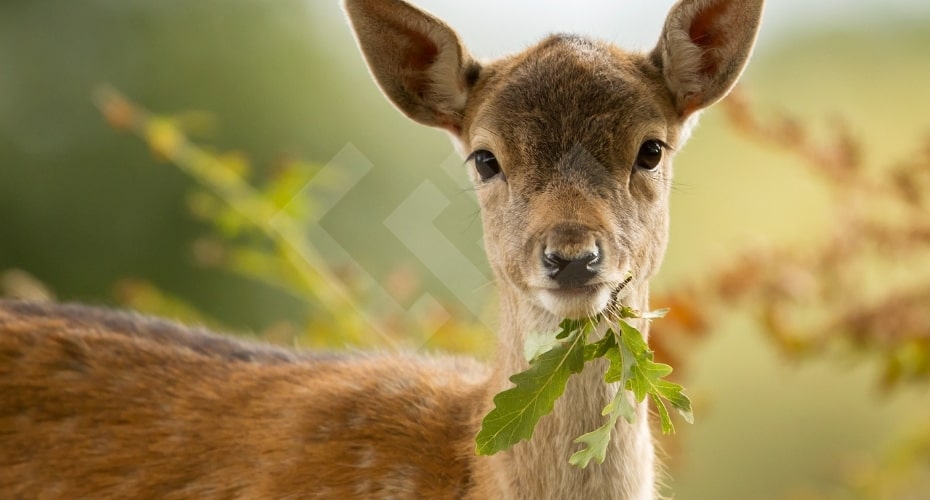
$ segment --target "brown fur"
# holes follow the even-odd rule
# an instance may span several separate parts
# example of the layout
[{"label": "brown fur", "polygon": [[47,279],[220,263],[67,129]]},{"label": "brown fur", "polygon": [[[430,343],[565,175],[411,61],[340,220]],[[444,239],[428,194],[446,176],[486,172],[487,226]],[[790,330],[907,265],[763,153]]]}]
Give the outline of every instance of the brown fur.
[{"label": "brown fur", "polygon": [[[510,386],[509,376],[528,367],[522,349],[529,333],[553,331],[562,318],[610,313],[617,300],[639,309],[648,308],[648,281],[661,264],[667,240],[671,158],[686,140],[696,112],[726,95],[748,59],[761,13],[762,0],[684,0],[673,8],[656,49],[648,54],[629,53],[606,43],[568,35],[553,35],[520,54],[481,64],[471,57],[449,26],[399,0],[345,0],[346,8],[374,77],[391,101],[414,120],[448,130],[463,153],[486,149],[495,155],[503,173],[485,180],[473,173],[482,210],[486,249],[501,293],[501,347],[492,369],[464,359],[396,354],[360,355],[306,355],[241,341],[140,316],[83,307],[0,301],[0,498],[460,498],[542,498],[647,499],[655,497],[655,463],[646,403],[638,405],[636,422],[620,421],[613,433],[605,463],[581,469],[568,465],[568,457],[579,448],[571,439],[602,425],[601,410],[619,389],[604,384],[602,363],[573,378],[552,413],[541,420],[532,439],[491,457],[475,456],[474,438],[494,394]],[[570,260],[598,254],[592,277],[580,285],[558,283],[544,266],[548,251]],[[641,146],[652,139],[667,145],[654,171],[635,166]]]},{"label": "brown fur", "polygon": [[[83,307],[0,301],[0,497],[9,498],[123,498],[141,495],[154,498],[344,498],[348,497],[461,498],[470,484],[469,462],[476,410],[466,402],[482,396],[483,368],[468,360],[420,358],[410,356],[304,357],[263,345],[234,341],[203,331],[137,316]],[[365,475],[381,471],[366,482]]]}]

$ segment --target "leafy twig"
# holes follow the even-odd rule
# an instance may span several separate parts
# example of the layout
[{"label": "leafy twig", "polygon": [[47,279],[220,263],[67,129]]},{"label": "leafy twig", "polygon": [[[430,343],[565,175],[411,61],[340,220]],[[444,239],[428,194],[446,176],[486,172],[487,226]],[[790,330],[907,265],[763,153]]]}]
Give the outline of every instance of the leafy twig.
[{"label": "leafy twig", "polygon": [[673,405],[688,423],[693,423],[692,404],[679,385],[663,379],[673,371],[671,366],[656,362],[641,333],[626,320],[634,318],[651,319],[664,316],[664,311],[641,314],[629,308],[623,308],[615,328],[609,328],[601,339],[588,344],[588,337],[602,318],[587,321],[565,320],[560,325],[561,330],[552,342],[540,342],[539,338],[532,337],[534,345],[527,349],[529,354],[550,347],[539,355],[531,356],[529,369],[510,377],[516,386],[499,394],[494,399],[495,407],[485,418],[476,440],[478,454],[488,455],[508,449],[521,440],[531,438],[536,425],[541,418],[552,411],[555,402],[563,393],[570,375],[581,372],[587,362],[604,357],[610,364],[604,378],[606,384],[617,383],[619,388],[615,396],[601,413],[608,418],[602,427],[576,438],[575,442],[586,446],[569,457],[569,462],[583,469],[593,460],[599,463],[604,461],[613,430],[621,416],[632,424],[635,418],[635,406],[650,396],[656,405],[663,433],[670,434],[675,431],[665,401]]},{"label": "leafy twig", "polygon": [[552,411],[555,402],[563,393],[570,375],[582,371],[585,361],[585,343],[592,328],[590,324],[573,321],[564,321],[558,338],[563,339],[551,349],[532,360],[529,369],[510,377],[515,387],[498,394],[494,399],[495,408],[484,418],[481,430],[476,438],[478,455],[489,455],[509,448],[521,440],[530,439],[540,418]]}]

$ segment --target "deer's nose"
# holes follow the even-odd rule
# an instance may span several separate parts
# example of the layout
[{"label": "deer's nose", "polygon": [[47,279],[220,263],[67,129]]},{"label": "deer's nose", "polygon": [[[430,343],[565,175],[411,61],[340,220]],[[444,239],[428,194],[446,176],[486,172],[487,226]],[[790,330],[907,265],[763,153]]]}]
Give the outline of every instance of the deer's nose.
[{"label": "deer's nose", "polygon": [[566,257],[559,252],[546,250],[543,255],[543,265],[547,275],[563,288],[570,288],[583,286],[598,274],[600,261],[600,251],[596,246],[594,249],[572,257]]}]

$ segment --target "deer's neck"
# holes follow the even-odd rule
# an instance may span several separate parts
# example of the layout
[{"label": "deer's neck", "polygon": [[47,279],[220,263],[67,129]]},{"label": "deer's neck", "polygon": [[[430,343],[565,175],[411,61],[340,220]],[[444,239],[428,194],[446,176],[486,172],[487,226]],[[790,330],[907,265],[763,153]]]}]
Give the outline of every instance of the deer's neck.
[{"label": "deer's neck", "polygon": [[[632,425],[621,418],[613,432],[604,464],[591,463],[586,469],[580,469],[568,463],[570,455],[582,447],[573,443],[574,439],[603,425],[604,421],[601,411],[615,395],[618,388],[616,384],[608,385],[603,380],[606,362],[588,363],[583,372],[572,376],[563,395],[556,403],[552,414],[541,419],[531,440],[521,442],[507,452],[496,455],[489,461],[497,477],[499,486],[516,498],[654,499],[654,450],[648,422],[648,412],[646,403],[639,404],[635,421]],[[561,320],[516,294],[503,292],[502,299],[501,349],[495,369],[493,390],[489,397],[513,385],[507,378],[529,367],[523,351],[527,335],[533,332],[556,332]],[[643,284],[622,302],[644,311],[648,305],[648,285]],[[648,324],[636,324],[646,336]],[[601,333],[606,325],[601,325]]]}]

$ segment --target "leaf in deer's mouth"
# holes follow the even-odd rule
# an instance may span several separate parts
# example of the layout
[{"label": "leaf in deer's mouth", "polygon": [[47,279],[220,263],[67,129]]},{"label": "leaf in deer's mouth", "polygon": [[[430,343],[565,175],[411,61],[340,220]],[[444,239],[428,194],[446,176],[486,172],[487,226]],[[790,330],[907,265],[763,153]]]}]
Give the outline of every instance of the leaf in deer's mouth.
[{"label": "leaf in deer's mouth", "polygon": [[494,399],[495,408],[483,419],[481,429],[476,438],[478,455],[489,455],[508,449],[521,440],[531,438],[539,419],[551,412],[555,402],[563,393],[570,375],[581,371],[584,365],[584,348],[587,336],[593,328],[588,321],[586,325],[579,321],[562,321],[562,328],[553,347],[535,357],[526,371],[513,375],[510,379],[516,386],[496,395]]},{"label": "leaf in deer's mouth", "polygon": [[[531,439],[536,425],[541,418],[552,411],[555,401],[563,394],[569,377],[581,371],[587,362],[602,358],[610,362],[604,378],[605,383],[617,383],[621,389],[601,412],[607,419],[601,427],[577,438],[574,442],[586,446],[568,458],[571,464],[584,468],[593,460],[601,464],[606,457],[612,432],[621,416],[632,424],[636,417],[636,404],[642,403],[648,395],[654,400],[664,434],[675,430],[663,400],[668,401],[688,423],[694,422],[690,399],[683,392],[683,387],[663,379],[672,371],[671,366],[655,362],[651,351],[641,333],[626,320],[636,318],[647,320],[664,317],[666,310],[642,313],[622,305],[617,309],[616,328],[609,328],[599,340],[588,343],[588,339],[597,324],[605,319],[600,316],[586,320],[563,320],[560,325],[561,330],[555,335],[529,335],[525,352],[530,365],[529,369],[510,377],[515,386],[494,396],[495,407],[484,419],[476,440],[478,455],[488,455],[508,449],[523,439]],[[617,290],[629,283],[633,278],[627,278]]]},{"label": "leaf in deer's mouth", "polygon": [[604,461],[611,434],[620,415],[632,424],[635,419],[635,406],[629,400],[631,391],[634,402],[642,402],[648,394],[653,401],[660,419],[662,433],[667,434],[673,433],[675,429],[663,400],[668,401],[688,423],[694,423],[690,399],[683,392],[684,387],[663,379],[673,371],[670,365],[655,362],[651,351],[640,332],[623,318],[659,318],[665,315],[666,310],[655,311],[641,314],[627,307],[623,307],[617,322],[618,334],[610,328],[599,343],[610,343],[609,347],[600,349],[586,357],[586,361],[597,358],[600,352],[611,363],[605,375],[605,382],[618,383],[623,390],[618,391],[615,397],[604,409],[602,413],[608,419],[603,426],[576,439],[575,443],[588,445],[572,455],[569,462],[584,469],[593,459],[599,463]]}]

